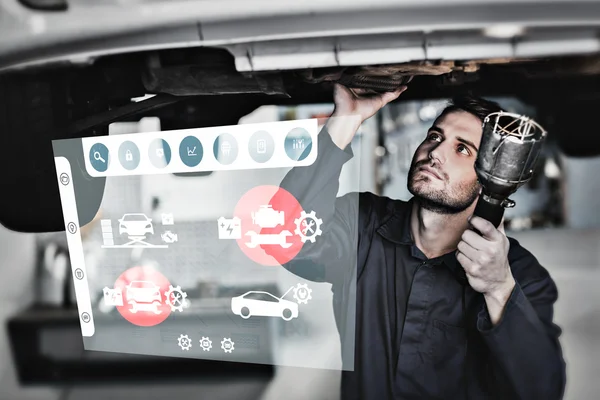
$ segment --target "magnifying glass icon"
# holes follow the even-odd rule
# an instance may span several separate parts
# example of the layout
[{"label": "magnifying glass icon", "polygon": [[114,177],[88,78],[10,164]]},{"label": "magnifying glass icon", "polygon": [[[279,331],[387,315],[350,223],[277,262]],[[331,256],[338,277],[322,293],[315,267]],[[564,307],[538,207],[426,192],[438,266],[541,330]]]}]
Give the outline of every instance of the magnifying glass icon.
[{"label": "magnifying glass icon", "polygon": [[102,157],[100,153],[101,152],[95,151],[93,157],[94,155],[94,159],[98,161],[103,161],[101,162],[106,163],[106,161]]}]

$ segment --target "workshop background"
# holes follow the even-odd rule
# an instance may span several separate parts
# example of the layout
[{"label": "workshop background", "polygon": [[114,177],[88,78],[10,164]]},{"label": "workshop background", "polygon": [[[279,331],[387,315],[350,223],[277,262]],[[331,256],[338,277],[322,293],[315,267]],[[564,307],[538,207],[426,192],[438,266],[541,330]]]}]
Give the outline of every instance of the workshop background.
[{"label": "workshop background", "polygon": [[[563,330],[561,341],[567,365],[567,400],[593,399],[600,390],[597,373],[600,368],[600,313],[598,285],[600,276],[600,198],[595,195],[600,189],[596,173],[600,168],[600,158],[570,158],[563,155],[550,140],[545,147],[534,179],[512,197],[518,205],[506,213],[507,234],[516,238],[547,267],[558,286],[560,296],[555,309],[555,321]],[[162,399],[166,397],[181,399],[298,399],[327,400],[339,398],[340,371],[275,366],[272,376],[223,372],[222,379],[185,378],[163,382],[155,380],[91,384],[76,382],[60,387],[40,385],[22,385],[18,381],[15,363],[16,351],[4,328],[0,334],[0,399]],[[360,164],[345,165],[340,181],[340,194],[344,192],[347,182],[360,173],[360,189],[406,200],[411,196],[406,189],[406,178],[412,155],[436,116],[447,103],[447,98],[434,101],[405,102],[387,106],[362,126],[352,145],[361,155]],[[19,234],[0,228],[0,320],[5,328],[9,320],[32,304],[52,307],[74,307],[65,298],[72,298],[71,283],[67,281],[69,266],[64,232],[48,234]],[[186,178],[184,186],[176,179],[150,191],[144,190],[144,176],[133,176],[117,182],[124,187],[106,187],[105,194],[127,191],[132,208],[144,206],[148,199],[159,202],[170,190],[205,190],[210,181],[204,176]],[[327,116],[333,109],[332,103],[294,107],[264,106],[243,118],[240,123],[262,122]],[[52,345],[54,353],[64,352],[84,358],[93,356],[83,354],[79,335],[54,336]],[[160,119],[151,117],[135,122],[112,124],[110,134],[160,130]],[[496,98],[507,110],[535,116],[537,111],[512,98]],[[204,217],[192,207],[182,211],[190,222],[201,221]],[[85,238],[88,251],[93,252],[93,243],[100,238],[90,235]],[[181,287],[194,286],[199,282],[183,282]],[[218,179],[218,172],[213,172],[211,179]]]}]

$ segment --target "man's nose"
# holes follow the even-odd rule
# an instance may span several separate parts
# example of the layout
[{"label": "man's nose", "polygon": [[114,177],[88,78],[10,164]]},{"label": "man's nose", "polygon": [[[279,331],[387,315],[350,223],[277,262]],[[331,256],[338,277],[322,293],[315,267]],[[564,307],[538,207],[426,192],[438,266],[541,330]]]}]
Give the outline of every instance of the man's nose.
[{"label": "man's nose", "polygon": [[435,147],[429,152],[429,158],[430,160],[440,164],[441,165],[442,165],[446,162],[445,149],[443,148],[443,144],[440,144]]}]

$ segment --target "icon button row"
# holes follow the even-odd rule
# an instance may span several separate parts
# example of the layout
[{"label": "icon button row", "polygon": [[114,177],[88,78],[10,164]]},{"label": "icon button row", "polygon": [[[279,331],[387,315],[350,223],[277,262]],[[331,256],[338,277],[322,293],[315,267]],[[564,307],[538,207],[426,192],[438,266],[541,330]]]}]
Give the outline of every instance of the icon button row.
[{"label": "icon button row", "polygon": [[[182,334],[178,337],[177,342],[178,346],[184,351],[189,351],[193,346],[193,342],[191,338],[186,334]],[[232,353],[235,348],[235,343],[229,338],[224,338],[221,342],[221,349],[226,353]],[[210,351],[212,348],[212,340],[208,337],[203,336],[199,341],[200,347],[203,351]]]},{"label": "icon button row", "polygon": [[[287,133],[284,143],[285,154],[293,161],[302,161],[310,154],[312,147],[312,138],[308,131],[303,128],[296,128]],[[273,157],[275,149],[275,141],[270,133],[264,130],[260,130],[253,133],[248,143],[248,152],[253,161],[260,163],[268,162]],[[222,133],[215,140],[213,146],[213,154],[216,160],[223,165],[231,165],[239,156],[239,144],[233,135],[228,133]],[[191,168],[196,167],[202,161],[204,154],[204,149],[200,140],[194,136],[187,136],[179,143],[179,156],[184,165]],[[152,141],[148,148],[148,159],[155,168],[164,168],[172,161],[172,149],[166,140],[158,138]],[[136,169],[140,163],[141,151],[133,141],[124,141],[118,149],[118,160],[122,167],[130,171]],[[99,172],[106,172],[112,162],[107,146],[101,143],[95,143],[91,148],[89,154],[89,160],[93,168]]]}]

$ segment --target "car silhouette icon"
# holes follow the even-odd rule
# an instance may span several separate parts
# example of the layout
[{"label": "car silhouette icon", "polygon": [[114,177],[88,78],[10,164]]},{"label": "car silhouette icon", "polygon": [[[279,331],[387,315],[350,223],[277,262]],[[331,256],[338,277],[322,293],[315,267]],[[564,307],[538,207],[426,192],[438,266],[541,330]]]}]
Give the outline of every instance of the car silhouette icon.
[{"label": "car silhouette icon", "polygon": [[293,319],[298,317],[298,304],[291,301],[281,299],[267,292],[261,291],[250,291],[242,295],[232,298],[231,307],[233,313],[247,319],[253,316],[261,316],[280,317],[286,321]]},{"label": "car silhouette icon", "polygon": [[133,307],[129,310],[133,313],[140,311],[148,311],[153,312],[156,314],[160,314],[159,306],[161,305],[162,299],[159,286],[150,281],[131,281],[126,287],[126,292],[127,302]]},{"label": "car silhouette icon", "polygon": [[152,223],[152,219],[148,218],[145,214],[137,213],[132,213],[130,214],[124,214],[122,218],[118,220],[119,224],[119,234],[126,234],[129,236],[144,236],[148,234],[154,234],[154,231]]}]

